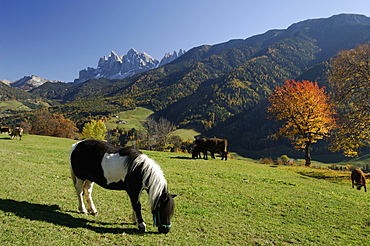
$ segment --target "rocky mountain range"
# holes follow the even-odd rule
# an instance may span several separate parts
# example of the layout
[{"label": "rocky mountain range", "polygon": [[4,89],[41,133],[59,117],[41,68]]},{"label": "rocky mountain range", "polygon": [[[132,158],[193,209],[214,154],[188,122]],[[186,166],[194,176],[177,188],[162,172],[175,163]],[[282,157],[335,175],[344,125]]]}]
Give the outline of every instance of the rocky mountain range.
[{"label": "rocky mountain range", "polygon": [[151,57],[151,56],[144,52],[139,52],[132,48],[128,51],[126,55],[119,56],[113,50],[108,57],[105,56],[99,59],[97,68],[88,67],[87,69],[84,69],[79,72],[79,78],[74,81],[73,84],[78,84],[86,81],[90,79],[106,78],[111,79],[123,79],[134,75],[138,73],[144,72],[164,65],[171,62],[179,57],[186,52],[180,49],[179,54],[175,51],[172,53],[166,53],[162,60],[160,61]]},{"label": "rocky mountain range", "polygon": [[22,78],[13,82],[6,80],[0,80],[0,82],[1,82],[8,85],[13,87],[17,87],[25,91],[29,91],[42,85],[47,82],[56,83],[61,81],[54,80],[54,81],[42,78],[35,75],[30,75],[32,76],[25,76]]},{"label": "rocky mountain range", "polygon": [[169,63],[173,61],[178,58],[184,54],[185,54],[185,51],[181,49],[180,49],[178,53],[175,51],[172,53],[166,53],[162,59],[159,64],[159,68],[160,67]]},{"label": "rocky mountain range", "polygon": [[[139,52],[132,48],[128,51],[126,55],[119,56],[113,50],[108,57],[105,56],[99,59],[97,68],[89,67],[80,71],[79,74],[79,78],[74,80],[73,84],[79,84],[91,79],[107,78],[108,79],[123,79],[134,75],[138,73],[143,72],[168,64],[184,54],[186,54],[184,50],[180,49],[179,52],[174,51],[173,53],[166,53],[160,62],[144,52]],[[54,80],[54,81],[42,78],[35,75],[25,76],[22,78],[13,82],[6,80],[0,80],[0,82],[13,87],[17,87],[25,91],[29,91],[42,85],[47,82],[57,83],[63,81]]]}]

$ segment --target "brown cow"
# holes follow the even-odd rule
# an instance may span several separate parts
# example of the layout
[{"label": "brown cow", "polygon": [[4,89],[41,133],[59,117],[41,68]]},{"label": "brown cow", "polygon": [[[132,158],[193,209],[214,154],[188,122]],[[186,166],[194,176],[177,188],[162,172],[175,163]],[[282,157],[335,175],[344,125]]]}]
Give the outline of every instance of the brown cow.
[{"label": "brown cow", "polygon": [[0,129],[1,133],[5,133],[3,132],[8,133],[10,134],[10,127],[1,127]]},{"label": "brown cow", "polygon": [[23,132],[23,128],[19,127],[16,127],[12,129],[12,133],[10,134],[11,138],[16,138],[14,137],[19,136],[19,140],[21,140]]},{"label": "brown cow", "polygon": [[358,190],[360,190],[363,185],[364,187],[365,193],[366,191],[366,178],[363,172],[359,169],[354,169],[351,174],[352,183],[352,187],[353,189],[355,184],[356,185]]},{"label": "brown cow", "polygon": [[226,139],[210,138],[203,138],[201,139],[196,139],[194,142],[195,146],[192,154],[193,158],[200,157],[200,153],[203,152],[204,156],[204,160],[208,158],[207,154],[208,150],[211,154],[212,158],[215,158],[213,153],[221,153],[222,160],[225,158],[226,161],[228,152],[227,148],[228,142]]}]

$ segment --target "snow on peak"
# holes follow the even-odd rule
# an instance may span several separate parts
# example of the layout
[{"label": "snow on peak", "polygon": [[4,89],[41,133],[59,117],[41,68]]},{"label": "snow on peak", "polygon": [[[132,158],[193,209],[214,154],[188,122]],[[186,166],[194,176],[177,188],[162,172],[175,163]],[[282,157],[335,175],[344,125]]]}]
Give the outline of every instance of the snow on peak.
[{"label": "snow on peak", "polygon": [[166,53],[164,57],[162,59],[159,65],[160,66],[162,66],[173,61],[184,54],[186,52],[181,49],[180,49],[178,53],[175,51],[172,53]]},{"label": "snow on peak", "polygon": [[110,79],[121,79],[129,77],[134,75],[140,72],[144,72],[166,64],[174,60],[186,52],[181,49],[177,54],[176,50],[174,53],[166,53],[160,62],[144,52],[139,52],[132,48],[125,55],[119,56],[116,52],[112,51],[108,57],[105,56],[99,59],[97,68],[93,68],[89,67],[80,71],[79,74],[79,78],[74,80],[74,84],[78,84],[86,81],[92,78],[100,78],[102,77]]},{"label": "snow on peak", "polygon": [[53,81],[46,79],[40,77],[35,75],[30,75],[32,76],[25,76],[22,78],[13,82],[10,82],[9,85],[13,87],[17,87],[22,89],[26,91],[28,91],[32,89],[40,86],[47,82],[54,82],[52,83],[62,82],[55,80]]}]

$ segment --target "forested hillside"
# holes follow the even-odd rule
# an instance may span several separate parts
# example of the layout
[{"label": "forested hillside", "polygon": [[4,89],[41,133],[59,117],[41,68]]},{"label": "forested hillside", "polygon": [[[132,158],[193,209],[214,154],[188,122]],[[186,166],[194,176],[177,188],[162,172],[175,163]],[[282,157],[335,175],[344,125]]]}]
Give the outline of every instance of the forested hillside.
[{"label": "forested hillside", "polygon": [[[3,101],[17,101],[21,104],[25,105],[27,108],[31,109],[35,109],[50,105],[53,103],[49,100],[34,94],[30,93],[18,88],[12,87],[1,82],[0,83],[0,102]],[[25,111],[21,108],[17,109],[14,109],[0,108],[0,112],[1,112],[5,115],[15,115],[19,113]]]}]

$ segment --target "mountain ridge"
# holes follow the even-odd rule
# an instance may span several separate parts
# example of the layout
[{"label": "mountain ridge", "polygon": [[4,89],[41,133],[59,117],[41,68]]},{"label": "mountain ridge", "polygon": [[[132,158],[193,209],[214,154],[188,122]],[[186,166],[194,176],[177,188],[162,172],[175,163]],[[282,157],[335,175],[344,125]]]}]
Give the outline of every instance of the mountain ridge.
[{"label": "mountain ridge", "polygon": [[29,91],[32,90],[32,89],[40,86],[47,82],[54,83],[62,82],[60,81],[54,80],[54,81],[46,79],[45,79],[35,75],[30,75],[32,76],[24,76],[24,77],[13,82],[6,80],[1,80],[0,82],[1,82],[10,86],[19,88],[25,91]]},{"label": "mountain ridge", "polygon": [[108,79],[122,79],[133,76],[138,73],[144,72],[164,65],[173,61],[185,53],[181,48],[179,52],[174,51],[174,53],[166,53],[163,58],[159,61],[153,58],[145,52],[139,52],[132,48],[125,55],[119,56],[113,50],[108,57],[105,56],[99,59],[97,68],[88,67],[87,69],[84,69],[79,72],[79,78],[74,80],[73,84],[79,84],[91,79],[107,78]]}]

